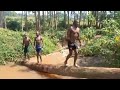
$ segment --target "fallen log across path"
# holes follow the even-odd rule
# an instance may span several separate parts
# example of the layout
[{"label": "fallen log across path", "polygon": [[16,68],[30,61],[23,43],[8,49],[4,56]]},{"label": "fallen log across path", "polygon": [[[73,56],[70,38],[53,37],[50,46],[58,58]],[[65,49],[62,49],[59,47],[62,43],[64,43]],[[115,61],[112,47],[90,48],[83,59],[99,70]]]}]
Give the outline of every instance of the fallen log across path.
[{"label": "fallen log across path", "polygon": [[70,66],[68,67],[60,65],[43,64],[38,64],[29,62],[19,62],[20,65],[22,65],[26,66],[31,69],[34,70],[41,72],[44,72],[52,74],[56,74],[65,76],[69,76],[81,78],[96,79],[120,79],[120,68],[112,68],[96,67],[74,67]]}]

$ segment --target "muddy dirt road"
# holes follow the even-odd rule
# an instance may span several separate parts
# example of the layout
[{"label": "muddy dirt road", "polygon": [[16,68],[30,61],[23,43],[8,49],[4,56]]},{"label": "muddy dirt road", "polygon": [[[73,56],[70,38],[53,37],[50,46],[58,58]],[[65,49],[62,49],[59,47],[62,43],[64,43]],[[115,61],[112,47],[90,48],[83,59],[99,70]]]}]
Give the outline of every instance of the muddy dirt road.
[{"label": "muddy dirt road", "polygon": [[[24,66],[20,66],[13,63],[9,63],[9,64],[4,66],[0,66],[0,79],[77,79],[79,78],[71,77],[63,76],[51,74],[38,72],[32,70]],[[66,53],[61,51],[62,52],[57,52],[44,56],[43,57],[43,63],[46,64],[62,64],[64,62],[65,58],[66,54],[67,55]],[[30,62],[36,62],[36,57],[32,57],[34,58],[31,58]],[[72,65],[73,61],[74,60],[68,60],[70,61],[69,64],[70,65]]]}]

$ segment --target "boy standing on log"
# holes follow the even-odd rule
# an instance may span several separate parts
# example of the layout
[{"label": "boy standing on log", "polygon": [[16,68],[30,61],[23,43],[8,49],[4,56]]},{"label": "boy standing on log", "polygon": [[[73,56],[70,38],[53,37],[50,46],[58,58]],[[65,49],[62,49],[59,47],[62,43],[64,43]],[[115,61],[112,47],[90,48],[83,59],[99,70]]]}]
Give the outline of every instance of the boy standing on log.
[{"label": "boy standing on log", "polygon": [[42,63],[42,61],[41,53],[42,49],[43,39],[39,32],[37,30],[36,35],[36,36],[34,40],[34,44],[37,54],[37,63],[39,63],[39,57]]},{"label": "boy standing on log", "polygon": [[80,33],[79,34],[80,28],[78,26],[78,22],[76,20],[72,23],[74,24],[68,29],[67,34],[67,41],[69,50],[69,54],[68,54],[64,63],[66,66],[68,59],[71,57],[73,50],[75,54],[74,58],[74,62],[73,66],[77,67],[76,66],[76,62],[78,54],[77,48],[78,50],[77,39],[79,42],[81,47],[81,42],[79,37]]},{"label": "boy standing on log", "polygon": [[25,61],[27,56],[28,60],[30,60],[29,53],[28,55],[29,51],[29,47],[30,43],[32,44],[31,40],[30,39],[27,34],[26,32],[23,37],[23,43],[24,55],[24,57]]}]

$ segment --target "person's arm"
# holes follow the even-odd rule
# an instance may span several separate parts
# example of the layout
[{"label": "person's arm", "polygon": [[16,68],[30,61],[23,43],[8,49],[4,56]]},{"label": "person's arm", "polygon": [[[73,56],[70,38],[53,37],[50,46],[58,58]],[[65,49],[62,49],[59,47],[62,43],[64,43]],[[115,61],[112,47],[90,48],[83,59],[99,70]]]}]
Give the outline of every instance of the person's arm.
[{"label": "person's arm", "polygon": [[81,45],[80,34],[80,29],[77,30],[78,36],[77,40],[79,41],[81,47]]},{"label": "person's arm", "polygon": [[41,37],[42,44],[42,48],[44,46],[43,43],[43,37]]},{"label": "person's arm", "polygon": [[23,50],[24,44],[25,46],[24,39],[23,37],[22,48]]},{"label": "person's arm", "polygon": [[67,31],[66,39],[69,40],[70,38],[70,27]]},{"label": "person's arm", "polygon": [[81,47],[81,45],[80,34],[79,32],[78,34],[78,36],[77,40],[79,41]]}]

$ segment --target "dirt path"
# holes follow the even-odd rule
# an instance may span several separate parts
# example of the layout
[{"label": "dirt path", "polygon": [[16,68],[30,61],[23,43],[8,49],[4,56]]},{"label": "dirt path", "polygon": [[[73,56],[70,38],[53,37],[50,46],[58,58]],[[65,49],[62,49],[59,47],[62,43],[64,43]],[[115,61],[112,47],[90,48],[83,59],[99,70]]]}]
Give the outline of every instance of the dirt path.
[{"label": "dirt path", "polygon": [[[24,66],[20,66],[12,63],[8,63],[10,64],[4,66],[0,66],[0,79],[78,79],[74,77],[71,77],[57,75],[44,73],[37,72],[30,69]],[[57,52],[44,56],[43,57],[43,63],[46,64],[62,64],[64,62],[65,58],[65,57],[67,54],[65,53],[69,50],[65,51]],[[31,58],[30,62],[36,62],[36,57],[32,57],[34,58]],[[72,61],[71,59],[69,65],[72,65],[73,61],[72,63],[73,59]]]}]

